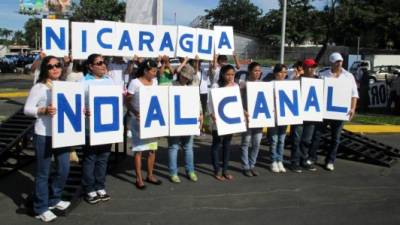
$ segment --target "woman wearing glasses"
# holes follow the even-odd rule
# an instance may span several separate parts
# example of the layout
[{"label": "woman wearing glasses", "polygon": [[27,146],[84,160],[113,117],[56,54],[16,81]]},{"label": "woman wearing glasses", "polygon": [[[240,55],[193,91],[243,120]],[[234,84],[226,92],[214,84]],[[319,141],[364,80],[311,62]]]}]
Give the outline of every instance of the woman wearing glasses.
[{"label": "woman wearing glasses", "polygon": [[[106,174],[107,170],[108,160],[111,150],[111,144],[90,146],[88,135],[86,138],[86,143],[84,151],[83,165],[82,184],[85,195],[85,200],[91,204],[95,204],[101,201],[108,201],[110,198],[105,189]],[[107,68],[103,57],[98,54],[91,54],[86,61],[85,76],[82,81],[84,86],[86,98],[87,100],[89,86],[96,85],[112,85],[114,84],[112,79],[106,76]],[[91,113],[88,109],[88,105],[86,105],[85,113],[88,118]],[[87,129],[87,134],[89,133]],[[122,87],[121,92],[122,94]]]},{"label": "woman wearing glasses", "polygon": [[[40,68],[40,73],[37,82],[31,89],[24,108],[24,113],[29,116],[37,117],[34,128],[34,142],[36,162],[35,184],[33,208],[37,218],[45,222],[49,222],[57,218],[57,217],[51,210],[56,208],[63,211],[69,207],[70,202],[62,201],[61,197],[69,172],[69,148],[64,148],[52,149],[51,126],[51,117],[56,114],[57,109],[51,105],[51,94],[52,82],[60,79],[62,72],[62,66],[59,60],[53,56],[47,56],[43,58]],[[52,157],[53,154],[56,162],[56,172],[52,174],[49,180]]]}]

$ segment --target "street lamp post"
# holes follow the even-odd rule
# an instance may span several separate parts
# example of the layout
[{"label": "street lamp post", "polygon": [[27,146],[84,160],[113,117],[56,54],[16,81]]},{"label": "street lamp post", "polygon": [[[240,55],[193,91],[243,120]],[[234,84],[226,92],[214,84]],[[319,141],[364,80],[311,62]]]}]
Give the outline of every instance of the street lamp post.
[{"label": "street lamp post", "polygon": [[287,4],[287,0],[282,0],[283,6],[282,26],[281,37],[281,46],[280,59],[280,63],[284,64],[284,58],[285,42],[285,38],[286,22],[286,18]]}]

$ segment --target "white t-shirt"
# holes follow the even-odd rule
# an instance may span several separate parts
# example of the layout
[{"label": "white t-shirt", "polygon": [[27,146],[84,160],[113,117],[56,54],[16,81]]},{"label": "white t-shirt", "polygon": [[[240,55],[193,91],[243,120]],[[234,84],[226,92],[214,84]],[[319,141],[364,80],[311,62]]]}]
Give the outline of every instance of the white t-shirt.
[{"label": "white t-shirt", "polygon": [[115,84],[119,84],[123,85],[124,83],[125,78],[124,75],[126,74],[124,74],[127,68],[127,63],[121,64],[110,63],[108,66],[108,70],[109,70],[108,76],[113,79],[114,83]]},{"label": "white t-shirt", "polygon": [[[133,95],[132,99],[131,100],[131,105],[132,105],[134,110],[138,112],[140,111],[139,98],[139,91],[141,86],[145,86],[138,78],[134,79],[129,83],[128,90],[127,90],[129,94]],[[152,85],[150,86],[157,86],[158,84],[157,80],[156,78],[152,80]]]},{"label": "white t-shirt", "polygon": [[[351,96],[357,98],[359,98],[357,87],[354,76],[349,72],[342,68],[342,70],[338,77],[336,77],[336,78],[341,80],[344,82],[350,82],[352,87],[351,90]],[[330,69],[325,71],[324,71],[320,74],[321,78],[327,77],[330,78],[335,78],[334,75],[331,71]]]},{"label": "white t-shirt", "polygon": [[34,129],[35,134],[43,136],[52,136],[51,127],[51,116],[42,114],[38,116],[38,109],[42,107],[47,107],[51,102],[51,90],[46,84],[42,83],[36,83],[31,89],[27,99],[24,107],[24,111],[25,115],[35,117],[37,118],[35,122]]},{"label": "white t-shirt", "polygon": [[207,94],[208,92],[208,86],[210,85],[210,81],[208,73],[209,73],[209,68],[205,68],[201,71],[198,71],[197,74],[198,78],[199,76],[200,84],[200,94]]}]

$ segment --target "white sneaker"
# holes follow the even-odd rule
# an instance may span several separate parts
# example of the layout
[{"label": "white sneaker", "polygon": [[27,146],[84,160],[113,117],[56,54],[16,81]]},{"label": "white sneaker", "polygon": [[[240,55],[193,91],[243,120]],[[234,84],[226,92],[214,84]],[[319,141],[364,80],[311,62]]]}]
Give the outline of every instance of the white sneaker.
[{"label": "white sneaker", "polygon": [[326,169],[330,171],[334,171],[334,164],[333,163],[329,163],[326,165]]},{"label": "white sneaker", "polygon": [[35,218],[42,220],[44,222],[49,222],[55,220],[57,217],[54,213],[49,210],[48,210],[43,213],[39,215],[35,216]]},{"label": "white sneaker", "polygon": [[286,170],[282,162],[278,162],[278,166],[279,172],[281,172],[285,173],[286,171]]},{"label": "white sneaker", "polygon": [[275,173],[279,173],[280,172],[278,166],[278,164],[275,160],[271,165],[270,167],[271,171]]},{"label": "white sneaker", "polygon": [[308,165],[313,165],[314,164],[311,160],[307,160],[306,163]]},{"label": "white sneaker", "polygon": [[127,136],[128,138],[132,138],[132,134],[131,130],[128,130],[127,132]]},{"label": "white sneaker", "polygon": [[68,201],[61,201],[63,200],[59,201],[56,205],[52,206],[49,207],[50,210],[55,209],[55,208],[59,210],[63,210],[67,209],[70,205],[71,203]]}]

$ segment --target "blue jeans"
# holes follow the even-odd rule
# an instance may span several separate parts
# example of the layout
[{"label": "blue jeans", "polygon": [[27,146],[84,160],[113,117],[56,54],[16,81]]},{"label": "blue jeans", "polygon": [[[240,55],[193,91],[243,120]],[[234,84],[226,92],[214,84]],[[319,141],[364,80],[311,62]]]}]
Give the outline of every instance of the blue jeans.
[{"label": "blue jeans", "polygon": [[[36,162],[35,185],[33,207],[35,214],[39,215],[48,210],[48,207],[56,205],[61,199],[61,197],[69,172],[70,165],[69,160],[69,149],[66,148],[52,149],[52,136],[43,136],[34,134],[34,141]],[[51,162],[53,153],[55,158],[56,168],[55,173],[50,175]]]},{"label": "blue jeans", "polygon": [[301,160],[303,161],[305,157],[302,153],[301,149],[301,145],[303,130],[303,125],[291,125],[291,137],[292,141],[291,158],[291,164],[294,165],[299,165]]},{"label": "blue jeans", "polygon": [[331,140],[330,145],[328,149],[327,156],[325,160],[325,163],[334,163],[336,159],[337,152],[340,142],[341,134],[344,123],[344,121],[334,120],[324,120],[324,122],[325,124],[330,126],[331,136]]},{"label": "blue jeans", "polygon": [[218,136],[218,134],[216,130],[212,130],[213,141],[212,139],[211,154],[212,162],[214,170],[214,174],[218,174],[221,170],[221,166],[219,158],[219,152],[220,146],[222,143],[222,160],[223,158],[222,165],[222,172],[224,173],[228,170],[230,155],[230,146],[232,138],[232,134],[228,135]]},{"label": "blue jeans", "polygon": [[176,175],[177,175],[178,171],[177,166],[177,157],[178,151],[182,145],[185,155],[185,168],[187,173],[194,172],[194,167],[193,146],[193,136],[181,136],[179,137],[168,137],[169,153],[169,172],[171,176]]},{"label": "blue jeans", "polygon": [[268,128],[268,131],[270,135],[271,139],[271,160],[274,162],[283,162],[283,156],[285,140],[287,126],[278,126],[274,127]]},{"label": "blue jeans", "polygon": [[100,190],[105,189],[105,184],[107,171],[108,161],[111,149],[111,144],[91,146],[90,147],[89,142],[87,139],[84,151],[82,175],[82,184],[84,193],[88,193]]},{"label": "blue jeans", "polygon": [[[262,128],[249,128],[246,133],[242,133],[241,146],[241,156],[242,166],[244,170],[246,170],[253,169],[255,166],[257,158],[259,151],[261,139],[263,134],[262,133]],[[249,153],[248,149],[250,145],[250,141],[252,145],[250,152]]]}]

